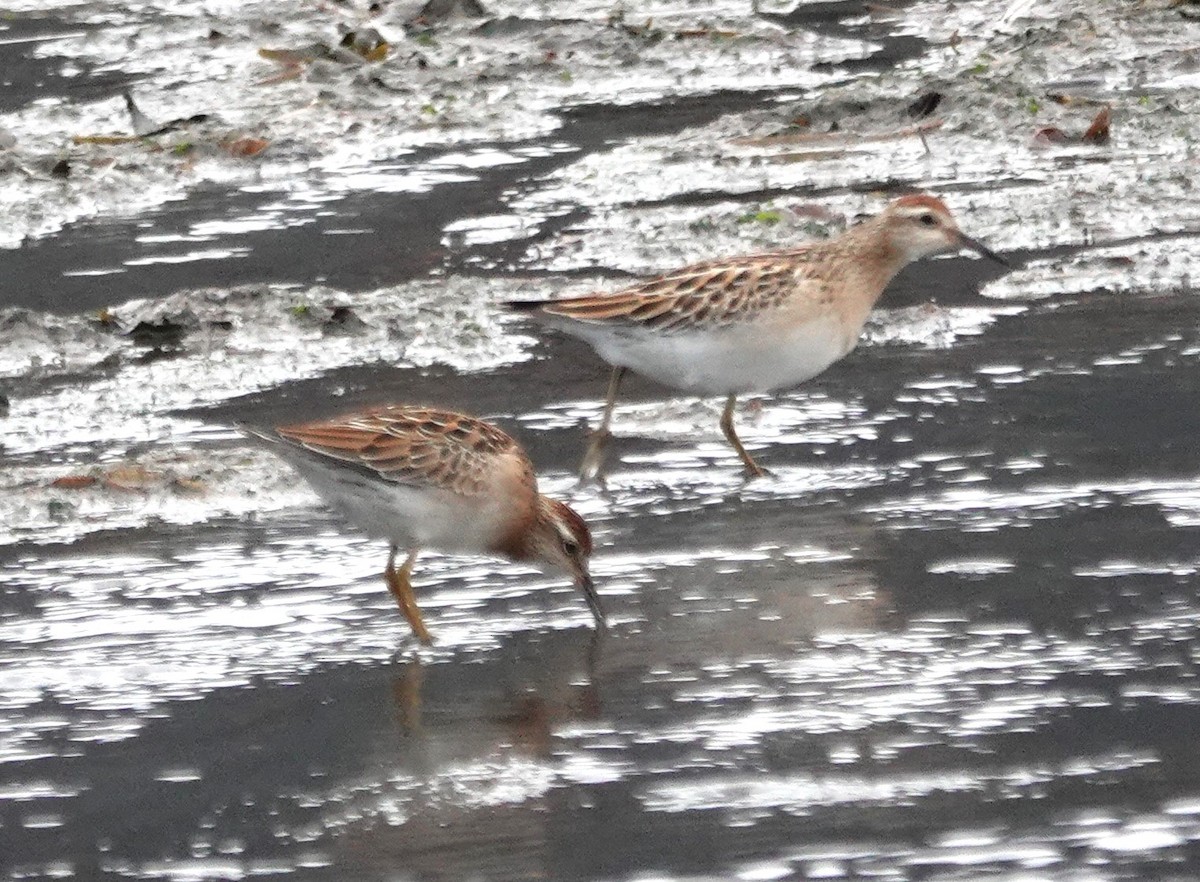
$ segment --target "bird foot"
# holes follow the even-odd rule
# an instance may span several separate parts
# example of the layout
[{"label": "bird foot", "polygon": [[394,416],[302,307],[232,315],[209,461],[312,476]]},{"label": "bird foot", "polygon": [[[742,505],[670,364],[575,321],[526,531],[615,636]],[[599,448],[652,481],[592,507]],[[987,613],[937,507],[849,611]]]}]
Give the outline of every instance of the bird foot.
[{"label": "bird foot", "polygon": [[752,466],[748,464],[745,468],[745,479],[749,481],[761,478],[776,477],[772,471],[759,466],[755,462]]},{"label": "bird foot", "polygon": [[589,444],[581,463],[579,472],[581,484],[598,479],[603,466],[609,444],[613,436],[609,429],[596,429],[588,432],[586,437],[590,439]]}]

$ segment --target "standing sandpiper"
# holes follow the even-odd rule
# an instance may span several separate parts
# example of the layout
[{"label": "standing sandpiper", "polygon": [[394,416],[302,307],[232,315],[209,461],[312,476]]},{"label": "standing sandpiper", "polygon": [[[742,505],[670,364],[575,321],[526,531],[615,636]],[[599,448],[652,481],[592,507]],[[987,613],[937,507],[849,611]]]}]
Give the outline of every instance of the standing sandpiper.
[{"label": "standing sandpiper", "polygon": [[870,312],[892,278],[911,261],[966,247],[1007,266],[1002,258],[960,231],[945,203],[930,195],[906,195],[889,204],[883,212],[834,238],[780,251],[739,256],[691,265],[618,291],[565,299],[509,302],[509,306],[590,344],[613,368],[603,417],[580,467],[584,478],[596,475],[600,468],[616,396],[627,369],[674,388],[704,396],[727,395],[719,426],[752,477],[765,474],[739,441],[732,422],[737,395],[789,389],[817,375],[854,349]]},{"label": "standing sandpiper", "polygon": [[[567,572],[583,592],[599,629],[605,627],[605,618],[587,568],[593,544],[586,522],[567,505],[540,494],[531,462],[517,442],[494,425],[462,414],[407,405],[387,405],[320,421],[278,427],[271,431],[242,430],[268,443],[272,450],[292,464],[320,496],[368,534],[388,539],[392,544],[384,578],[417,637],[425,644],[433,642],[414,597],[409,575],[420,547],[470,554],[488,554],[549,565]],[[400,547],[410,550],[406,562],[397,570],[394,560]]]}]

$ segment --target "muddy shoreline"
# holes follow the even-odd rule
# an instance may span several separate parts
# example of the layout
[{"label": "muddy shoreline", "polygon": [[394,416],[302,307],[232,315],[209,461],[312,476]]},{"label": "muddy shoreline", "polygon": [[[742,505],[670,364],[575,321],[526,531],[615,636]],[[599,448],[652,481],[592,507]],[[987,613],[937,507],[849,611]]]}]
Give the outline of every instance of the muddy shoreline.
[{"label": "muddy shoreline", "polygon": [[[1200,719],[1197,577],[1200,303],[1192,290],[1200,227],[1194,196],[1195,26],[1170,4],[896,3],[891,11],[848,3],[651,2],[623,12],[593,0],[490,2],[493,18],[406,27],[418,4],[317,3],[282,19],[276,5],[159,0],[137,7],[21,0],[0,25],[0,59],[8,72],[0,124],[16,142],[0,150],[0,260],[7,269],[0,316],[0,666],[0,878],[396,880],[894,879],[1185,880],[1200,868],[1200,779],[1191,747]],[[610,287],[684,262],[829,236],[907,188],[942,195],[968,231],[1011,258],[1012,272],[962,254],[913,266],[894,281],[855,354],[810,384],[741,409],[741,436],[775,477],[747,484],[715,425],[720,403],[681,398],[633,377],[617,410],[607,483],[576,486],[584,429],[599,416],[607,369],[584,347],[506,316],[501,301]],[[492,418],[526,443],[546,491],[571,501],[593,525],[596,581],[614,622],[608,639],[592,640],[589,614],[570,585],[520,566],[428,554],[416,588],[438,645],[418,650],[378,578],[385,550],[342,525],[279,461],[243,442],[232,421],[275,422],[390,400],[435,402]],[[150,119],[209,118],[147,139],[131,140],[123,88]],[[390,40],[382,58],[354,60],[332,51],[345,33],[370,29]],[[1079,138],[1104,105],[1114,120],[1107,145]],[[314,51],[289,69],[258,50]]]}]

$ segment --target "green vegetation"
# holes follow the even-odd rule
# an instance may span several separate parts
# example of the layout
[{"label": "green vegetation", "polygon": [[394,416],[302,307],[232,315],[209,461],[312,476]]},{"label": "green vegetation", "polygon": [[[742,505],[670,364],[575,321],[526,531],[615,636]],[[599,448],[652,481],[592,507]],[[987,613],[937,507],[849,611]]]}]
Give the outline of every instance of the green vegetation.
[{"label": "green vegetation", "polygon": [[767,225],[773,225],[779,223],[782,219],[782,215],[779,210],[772,208],[762,208],[757,211],[744,214],[738,218],[738,223],[744,224],[749,223],[755,223]]}]

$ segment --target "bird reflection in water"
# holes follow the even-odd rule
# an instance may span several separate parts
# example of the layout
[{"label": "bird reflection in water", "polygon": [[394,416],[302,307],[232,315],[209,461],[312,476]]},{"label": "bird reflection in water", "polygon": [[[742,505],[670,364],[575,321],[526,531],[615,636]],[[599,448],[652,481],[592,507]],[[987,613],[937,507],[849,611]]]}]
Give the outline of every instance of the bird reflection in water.
[{"label": "bird reflection in water", "polygon": [[[491,726],[497,728],[502,741],[532,756],[545,757],[550,755],[556,729],[566,723],[601,719],[602,705],[596,683],[596,672],[607,636],[606,632],[594,632],[583,651],[582,666],[562,658],[562,653],[552,653],[514,682],[508,683],[496,701],[499,706],[483,712]],[[419,657],[415,656],[398,665],[398,674],[391,684],[396,720],[401,732],[407,737],[419,737],[426,734],[423,717],[425,684],[427,672]]]}]

